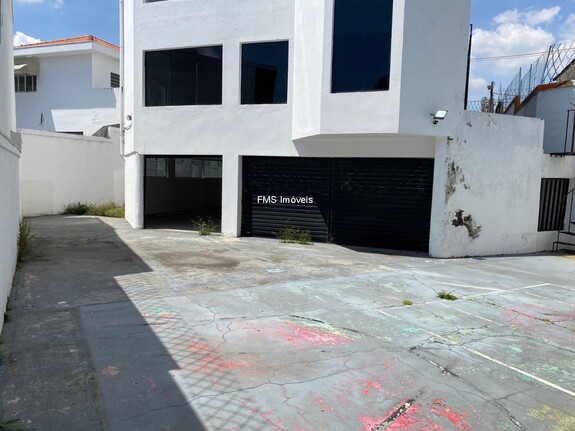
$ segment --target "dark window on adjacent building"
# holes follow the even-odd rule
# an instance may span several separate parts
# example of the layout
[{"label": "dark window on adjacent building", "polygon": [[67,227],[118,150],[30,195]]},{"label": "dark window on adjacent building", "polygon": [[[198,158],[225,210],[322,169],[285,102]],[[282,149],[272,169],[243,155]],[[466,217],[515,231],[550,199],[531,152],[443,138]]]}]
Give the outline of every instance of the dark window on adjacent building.
[{"label": "dark window on adjacent building", "polygon": [[15,92],[19,93],[22,92],[37,92],[37,76],[33,75],[17,75],[14,77],[15,87]]},{"label": "dark window on adjacent building", "polygon": [[112,88],[119,88],[120,86],[120,75],[115,73],[111,73],[110,76],[110,84]]},{"label": "dark window on adjacent building", "polygon": [[567,195],[569,188],[569,179],[546,178],[541,181],[540,203],[538,231],[555,231],[562,230],[564,227],[566,213]]},{"label": "dark window on adjacent building", "polygon": [[207,47],[145,52],[145,106],[211,105],[222,104],[222,46]]},{"label": "dark window on adjacent building", "polygon": [[391,49],[391,39],[393,0],[335,0],[333,39],[332,78],[332,93],[378,91],[389,90]]},{"label": "dark window on adjacent building", "polygon": [[286,40],[281,42],[258,43],[242,44],[241,104],[280,104],[287,103],[288,71],[289,43]]}]

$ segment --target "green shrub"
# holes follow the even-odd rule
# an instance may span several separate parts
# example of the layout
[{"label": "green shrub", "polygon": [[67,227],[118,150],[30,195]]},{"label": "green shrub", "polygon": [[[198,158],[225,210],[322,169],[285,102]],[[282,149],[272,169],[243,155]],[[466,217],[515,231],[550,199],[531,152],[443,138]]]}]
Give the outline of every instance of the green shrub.
[{"label": "green shrub", "polygon": [[110,202],[110,203],[90,205],[88,210],[87,215],[102,216],[106,217],[123,218],[125,217],[125,207],[122,205],[118,205],[114,203]]},{"label": "green shrub", "polygon": [[403,303],[403,305],[408,306],[412,306],[413,304],[414,303],[410,300],[404,300]]},{"label": "green shrub", "polygon": [[71,204],[70,204],[65,207],[62,213],[62,214],[69,215],[85,215],[88,213],[90,206],[87,204],[79,202]]},{"label": "green shrub", "polygon": [[305,245],[311,244],[311,236],[309,231],[305,230],[295,227],[285,227],[274,235],[279,239],[281,243],[295,243]]},{"label": "green shrub", "polygon": [[66,215],[87,215],[120,218],[125,218],[125,207],[112,202],[101,204],[91,204],[78,202],[76,203],[67,205],[62,213]]}]

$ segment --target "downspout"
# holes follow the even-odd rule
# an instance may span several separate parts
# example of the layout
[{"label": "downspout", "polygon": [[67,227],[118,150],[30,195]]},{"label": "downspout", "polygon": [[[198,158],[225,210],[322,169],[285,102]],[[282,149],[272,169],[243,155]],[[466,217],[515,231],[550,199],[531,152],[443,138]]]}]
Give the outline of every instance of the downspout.
[{"label": "downspout", "polygon": [[466,82],[465,94],[464,109],[467,110],[468,106],[469,89],[469,85],[471,65],[472,44],[473,38],[473,24],[470,24],[470,29],[468,47],[467,61]]},{"label": "downspout", "polygon": [[124,81],[125,83],[124,74],[124,63],[125,53],[124,46],[125,42],[124,37],[124,0],[120,0],[120,88],[119,92],[120,98],[120,132],[121,130],[120,138],[120,153],[121,157],[125,159],[125,113],[124,90]]}]

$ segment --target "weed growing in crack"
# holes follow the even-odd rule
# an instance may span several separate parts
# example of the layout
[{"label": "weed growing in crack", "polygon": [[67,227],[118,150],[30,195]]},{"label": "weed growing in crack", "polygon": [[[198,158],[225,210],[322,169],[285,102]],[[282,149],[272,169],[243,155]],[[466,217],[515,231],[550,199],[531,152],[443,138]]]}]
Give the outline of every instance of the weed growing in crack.
[{"label": "weed growing in crack", "polygon": [[458,300],[459,298],[451,293],[452,292],[441,291],[437,293],[437,297],[441,299],[452,301]]}]

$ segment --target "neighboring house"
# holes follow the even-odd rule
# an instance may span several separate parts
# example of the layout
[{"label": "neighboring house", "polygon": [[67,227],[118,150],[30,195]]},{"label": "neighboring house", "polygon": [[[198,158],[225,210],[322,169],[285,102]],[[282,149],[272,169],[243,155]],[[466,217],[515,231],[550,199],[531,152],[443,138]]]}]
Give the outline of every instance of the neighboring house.
[{"label": "neighboring house", "polygon": [[[20,219],[19,205],[19,163],[21,148],[19,137],[16,130],[13,77],[13,49],[12,45],[13,25],[13,17],[12,0],[0,0],[0,237],[0,315],[4,312],[7,298],[10,292],[16,265],[17,253],[18,224]],[[0,318],[0,331],[4,322]]]},{"label": "neighboring house", "polygon": [[16,94],[17,124],[18,128],[89,135],[99,132],[104,126],[117,125],[119,121],[119,47],[92,36],[83,36],[19,46],[15,48],[14,63],[14,83]]},{"label": "neighboring house", "polygon": [[220,212],[222,233],[227,236],[273,236],[285,226],[309,230],[315,241],[330,241],[341,244],[427,251],[437,257],[529,252],[552,248],[552,237],[538,231],[541,183],[545,162],[542,147],[544,125],[542,120],[463,111],[469,34],[470,0],[290,0],[200,1],[151,0],[123,3],[124,97],[121,112],[126,163],[126,218],[135,229],[153,224],[160,214],[183,215],[183,221],[200,213]]}]

